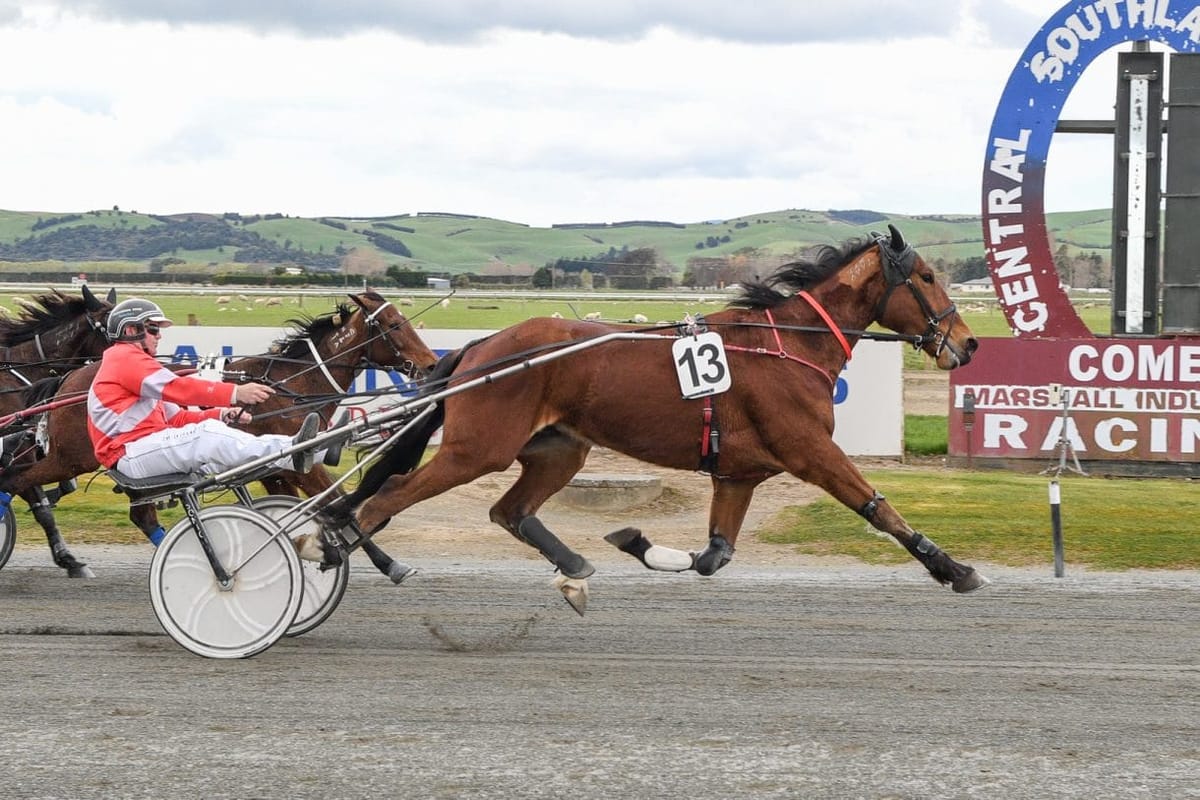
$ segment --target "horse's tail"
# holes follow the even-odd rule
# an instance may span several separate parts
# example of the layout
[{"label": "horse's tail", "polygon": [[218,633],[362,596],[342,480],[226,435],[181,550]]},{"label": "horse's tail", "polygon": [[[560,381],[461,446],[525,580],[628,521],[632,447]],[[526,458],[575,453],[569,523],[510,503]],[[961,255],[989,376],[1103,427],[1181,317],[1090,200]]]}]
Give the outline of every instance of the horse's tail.
[{"label": "horse's tail", "polygon": [[52,399],[60,387],[66,376],[53,376],[38,381],[32,384],[25,389],[23,396],[26,408],[43,404]]},{"label": "horse's tail", "polygon": [[[378,461],[366,471],[359,485],[346,499],[346,506],[353,509],[362,501],[378,492],[385,480],[392,475],[409,473],[419,464],[430,439],[444,421],[444,406],[442,400],[437,400],[433,410],[422,422],[398,435]],[[431,394],[442,388],[461,360],[470,345],[459,350],[450,352],[440,359],[429,374],[418,396]]]}]

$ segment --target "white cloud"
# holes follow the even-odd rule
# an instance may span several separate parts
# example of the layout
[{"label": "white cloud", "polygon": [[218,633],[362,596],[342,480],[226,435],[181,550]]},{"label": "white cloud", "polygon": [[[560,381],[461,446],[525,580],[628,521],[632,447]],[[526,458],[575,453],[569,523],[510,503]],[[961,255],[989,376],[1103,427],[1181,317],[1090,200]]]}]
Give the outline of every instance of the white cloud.
[{"label": "white cloud", "polygon": [[[0,172],[0,208],[65,212],[117,206],[151,212],[223,211],[377,215],[436,210],[483,214],[533,224],[642,218],[691,221],[786,208],[866,208],[903,213],[976,213],[986,135],[1001,92],[1021,50],[1044,21],[1019,4],[856,0],[837,4],[692,2],[215,3],[114,0],[0,7],[0,148],[9,155]],[[1046,204],[1052,209],[1108,206],[1111,177],[1094,168],[1055,185],[1052,164]],[[1075,90],[1111,103],[1112,69],[1093,89]]]}]

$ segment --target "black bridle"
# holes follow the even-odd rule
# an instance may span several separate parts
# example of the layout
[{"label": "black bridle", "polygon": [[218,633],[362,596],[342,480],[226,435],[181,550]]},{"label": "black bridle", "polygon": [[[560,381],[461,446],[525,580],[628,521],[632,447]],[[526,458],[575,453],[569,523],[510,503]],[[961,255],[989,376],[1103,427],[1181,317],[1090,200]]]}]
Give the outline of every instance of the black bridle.
[{"label": "black bridle", "polygon": [[941,323],[958,310],[953,302],[942,312],[935,311],[922,291],[918,289],[912,279],[917,255],[912,246],[906,243],[898,230],[889,224],[890,237],[879,233],[872,233],[879,249],[881,265],[887,288],[875,308],[875,320],[881,320],[893,290],[902,285],[907,286],[925,317],[927,324],[926,330],[920,337],[921,342],[932,340],[936,344],[934,355],[939,355],[947,345],[946,332],[941,331]]},{"label": "black bridle", "polygon": [[385,309],[392,306],[391,301],[386,301],[366,316],[366,322],[369,330],[373,329],[377,332],[376,336],[371,337],[371,342],[376,338],[382,338],[392,350],[397,359],[403,359],[400,365],[391,368],[415,381],[424,376],[424,370],[411,359],[404,357],[404,350],[392,339],[392,332],[412,323],[406,320],[400,325],[392,325],[385,329],[378,317]]}]

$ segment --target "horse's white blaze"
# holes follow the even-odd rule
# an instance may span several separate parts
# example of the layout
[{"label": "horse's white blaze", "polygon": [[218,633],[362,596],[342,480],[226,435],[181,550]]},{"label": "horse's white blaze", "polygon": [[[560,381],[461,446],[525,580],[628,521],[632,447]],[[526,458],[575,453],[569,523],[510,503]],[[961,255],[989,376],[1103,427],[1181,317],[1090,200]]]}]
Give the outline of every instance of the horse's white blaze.
[{"label": "horse's white blaze", "polygon": [[645,564],[652,569],[671,572],[679,572],[691,569],[693,562],[693,558],[691,553],[658,545],[651,545],[644,555]]}]

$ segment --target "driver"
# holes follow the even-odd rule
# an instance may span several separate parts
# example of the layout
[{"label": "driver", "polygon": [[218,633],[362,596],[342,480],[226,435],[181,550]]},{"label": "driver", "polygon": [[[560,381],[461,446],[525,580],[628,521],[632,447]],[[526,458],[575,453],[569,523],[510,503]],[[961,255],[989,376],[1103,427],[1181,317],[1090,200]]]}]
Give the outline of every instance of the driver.
[{"label": "driver", "polygon": [[[162,330],[172,324],[156,303],[133,297],[114,306],[107,320],[107,334],[113,344],[105,351],[88,395],[88,430],[98,462],[131,478],[143,478],[173,473],[217,474],[268,455],[277,455],[296,444],[313,438],[319,427],[319,415],[310,412],[295,437],[270,434],[257,436],[230,426],[252,420],[242,406],[260,403],[275,393],[272,387],[258,383],[234,384],[178,375],[160,364],[155,358]],[[314,455],[311,449],[280,457],[274,466],[303,473],[312,469]],[[185,406],[198,406],[202,410],[190,410]]]}]

